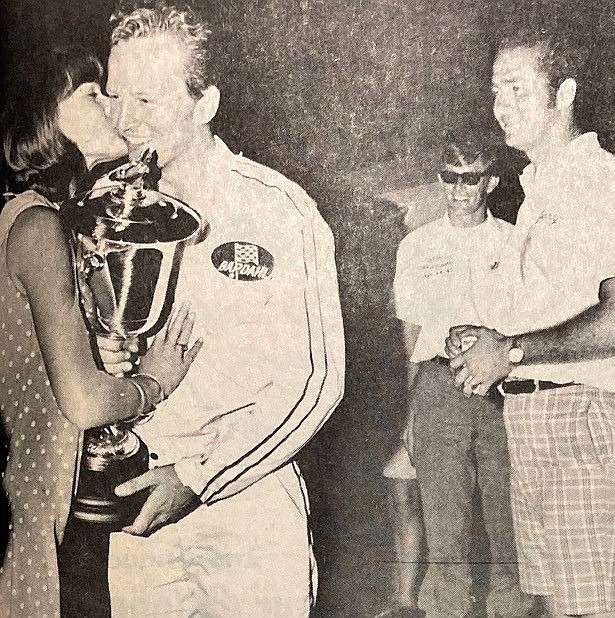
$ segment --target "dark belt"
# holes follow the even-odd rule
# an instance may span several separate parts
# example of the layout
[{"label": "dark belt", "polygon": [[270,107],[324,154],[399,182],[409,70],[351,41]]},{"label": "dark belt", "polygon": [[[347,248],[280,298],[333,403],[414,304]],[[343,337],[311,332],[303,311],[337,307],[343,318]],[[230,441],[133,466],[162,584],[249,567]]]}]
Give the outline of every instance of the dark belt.
[{"label": "dark belt", "polygon": [[503,394],[511,395],[526,394],[534,393],[540,391],[558,388],[563,388],[572,386],[576,384],[575,382],[561,383],[555,383],[550,381],[538,380],[531,380],[509,380],[502,382],[499,386],[499,388]]}]

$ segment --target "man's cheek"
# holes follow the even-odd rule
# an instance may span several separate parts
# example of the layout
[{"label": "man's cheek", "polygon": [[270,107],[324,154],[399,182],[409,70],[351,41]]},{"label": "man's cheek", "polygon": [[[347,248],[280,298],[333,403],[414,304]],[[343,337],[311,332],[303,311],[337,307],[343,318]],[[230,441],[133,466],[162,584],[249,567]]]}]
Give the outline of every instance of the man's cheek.
[{"label": "man's cheek", "polygon": [[150,126],[155,126],[160,123],[161,116],[156,109],[148,109],[143,111],[140,115],[140,120],[141,122]]},{"label": "man's cheek", "polygon": [[161,135],[171,135],[179,132],[181,125],[177,120],[177,118],[166,113],[153,113],[148,116],[146,123],[155,130],[155,132]]}]

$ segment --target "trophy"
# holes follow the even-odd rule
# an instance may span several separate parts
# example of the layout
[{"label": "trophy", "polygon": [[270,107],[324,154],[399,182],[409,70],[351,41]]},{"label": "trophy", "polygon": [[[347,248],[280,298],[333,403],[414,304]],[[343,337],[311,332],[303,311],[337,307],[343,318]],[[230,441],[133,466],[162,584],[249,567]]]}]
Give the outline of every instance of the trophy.
[{"label": "trophy", "polygon": [[[170,313],[183,250],[201,228],[200,216],[188,206],[154,188],[160,176],[156,163],[156,152],[145,151],[140,160],[122,166],[109,175],[110,186],[95,188],[62,204],[60,214],[64,227],[69,231],[74,251],[81,299],[90,324],[97,334],[116,339],[153,335],[160,330]],[[142,495],[131,498],[118,498],[113,491],[117,485],[148,470],[148,450],[137,435],[129,429],[134,423],[120,422],[112,425],[91,429],[85,432],[79,481],[72,514],[78,519],[104,525],[111,530],[116,530],[133,521],[147,496]]]}]

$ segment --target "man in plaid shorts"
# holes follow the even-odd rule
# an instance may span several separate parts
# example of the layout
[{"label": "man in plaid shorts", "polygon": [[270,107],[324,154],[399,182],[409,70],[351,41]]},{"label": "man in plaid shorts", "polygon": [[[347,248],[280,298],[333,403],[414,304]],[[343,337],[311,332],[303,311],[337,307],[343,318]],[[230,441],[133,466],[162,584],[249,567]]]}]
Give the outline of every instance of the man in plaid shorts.
[{"label": "man in plaid shorts", "polygon": [[[574,113],[582,84],[581,71],[588,53],[569,36],[544,30],[522,31],[502,41],[493,68],[494,113],[505,134],[507,144],[526,153],[531,162],[520,177],[526,195],[514,230],[496,265],[473,292],[476,303],[499,304],[498,331],[477,327],[454,327],[446,342],[457,386],[467,394],[484,394],[491,385],[504,379],[499,387],[505,395],[505,418],[511,461],[511,493],[521,581],[524,591],[543,596],[551,616],[615,617],[615,309],[615,158],[600,147],[595,133],[579,132]],[[470,349],[461,353],[461,339],[470,335],[479,338]]]}]

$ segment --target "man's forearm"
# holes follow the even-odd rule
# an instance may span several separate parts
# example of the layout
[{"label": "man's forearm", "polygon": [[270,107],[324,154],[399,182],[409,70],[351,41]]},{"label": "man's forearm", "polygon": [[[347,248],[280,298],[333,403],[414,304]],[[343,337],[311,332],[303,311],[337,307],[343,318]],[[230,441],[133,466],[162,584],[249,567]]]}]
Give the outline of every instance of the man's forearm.
[{"label": "man's forearm", "polygon": [[556,326],[522,335],[516,338],[524,353],[522,364],[527,365],[546,363],[562,363],[596,359],[615,356],[615,279],[608,279],[603,282],[600,289],[600,302],[574,317]]}]

